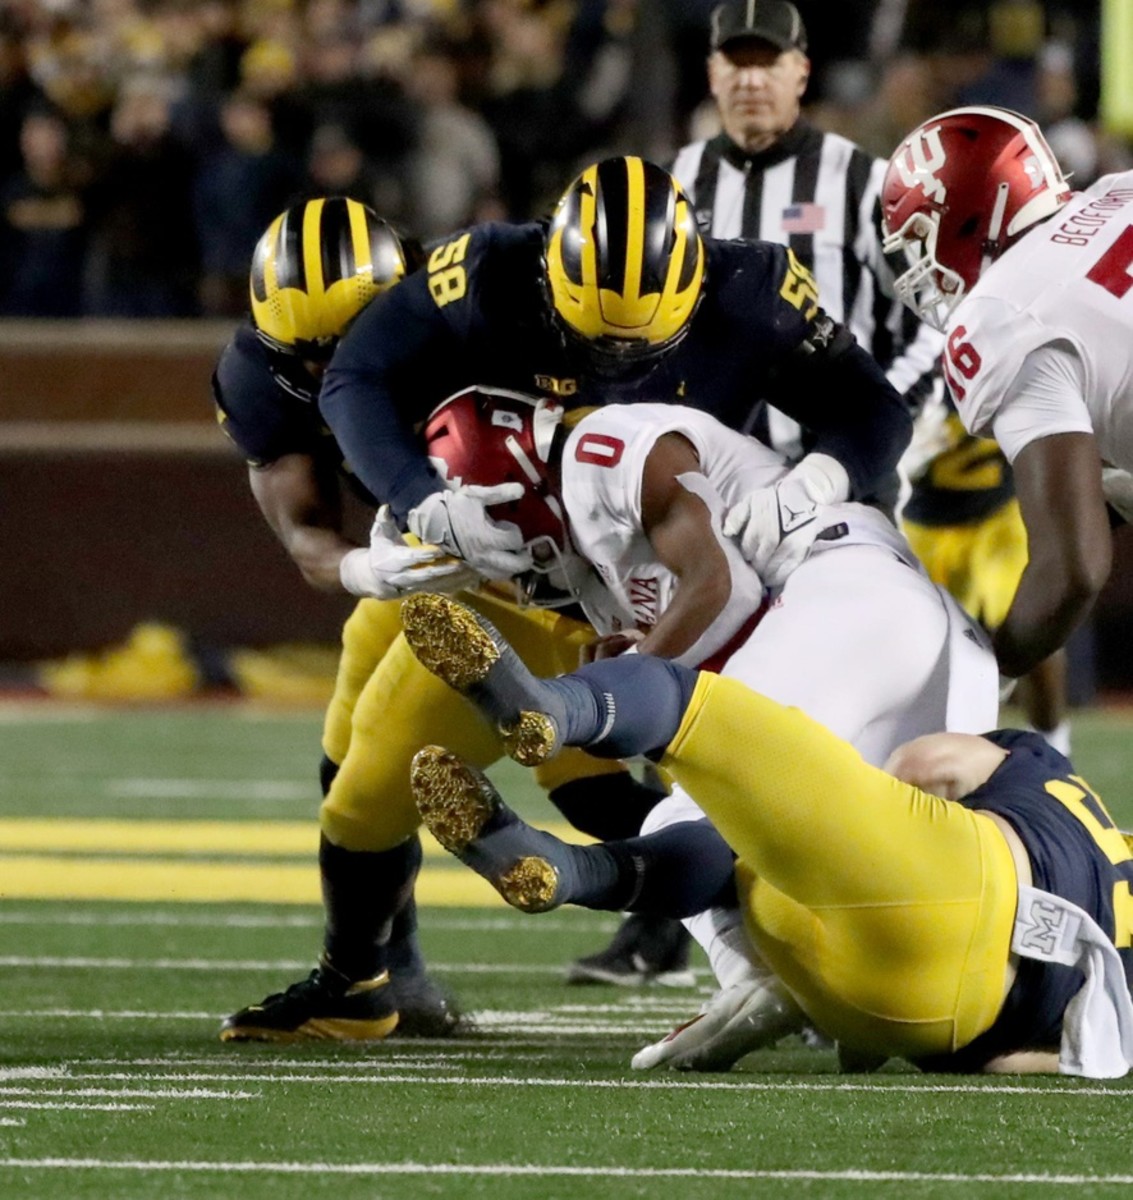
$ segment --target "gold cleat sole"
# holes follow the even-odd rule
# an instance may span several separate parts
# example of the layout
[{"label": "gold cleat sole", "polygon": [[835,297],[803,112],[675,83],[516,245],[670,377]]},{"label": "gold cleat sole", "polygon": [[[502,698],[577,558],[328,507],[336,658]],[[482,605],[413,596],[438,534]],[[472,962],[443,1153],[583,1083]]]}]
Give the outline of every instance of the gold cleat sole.
[{"label": "gold cleat sole", "polygon": [[409,597],[402,604],[401,611],[403,627],[408,643],[423,666],[454,689],[463,692],[483,680],[500,656],[500,650],[472,613],[462,605],[446,596],[429,593],[420,593]]},{"label": "gold cleat sole", "polygon": [[251,1041],[280,1044],[290,1044],[312,1041],[369,1042],[383,1040],[394,1031],[398,1023],[398,1013],[383,1018],[369,1021],[327,1018],[312,1019],[293,1030],[283,1030],[252,1025],[227,1027],[220,1032],[220,1040],[224,1042],[234,1041],[239,1042]]},{"label": "gold cleat sole", "polygon": [[438,746],[426,746],[415,755],[411,763],[410,782],[415,802],[426,827],[446,850],[458,855],[477,837],[496,809],[490,794],[486,795],[482,782],[457,756]]},{"label": "gold cleat sole", "polygon": [[560,873],[552,864],[542,857],[530,856],[521,859],[499,877],[495,882],[496,888],[509,905],[528,913],[541,913],[558,906],[555,901]]},{"label": "gold cleat sole", "polygon": [[499,728],[506,753],[514,760],[524,766],[533,767],[541,764],[553,756],[556,750],[555,728],[549,717],[539,712],[523,711],[514,725]]}]

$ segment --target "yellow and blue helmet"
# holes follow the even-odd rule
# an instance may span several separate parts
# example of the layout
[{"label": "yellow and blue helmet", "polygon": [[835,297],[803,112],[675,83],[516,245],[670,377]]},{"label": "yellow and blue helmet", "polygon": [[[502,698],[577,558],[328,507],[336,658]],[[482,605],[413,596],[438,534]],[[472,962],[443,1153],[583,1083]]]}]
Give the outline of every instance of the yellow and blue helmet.
[{"label": "yellow and blue helmet", "polygon": [[577,343],[584,344],[594,363],[617,369],[651,360],[674,346],[685,335],[702,296],[705,276],[705,251],[691,202],[674,177],[661,168],[636,156],[609,158],[586,168],[560,199],[546,237],[544,257],[545,278],[554,320]]},{"label": "yellow and blue helmet", "polygon": [[307,360],[321,361],[329,358],[337,342],[351,322],[372,299],[389,288],[418,265],[420,251],[410,240],[401,238],[389,224],[360,202],[342,196],[307,200],[289,208],[274,219],[255,247],[250,277],[251,317],[260,339],[272,350]]}]

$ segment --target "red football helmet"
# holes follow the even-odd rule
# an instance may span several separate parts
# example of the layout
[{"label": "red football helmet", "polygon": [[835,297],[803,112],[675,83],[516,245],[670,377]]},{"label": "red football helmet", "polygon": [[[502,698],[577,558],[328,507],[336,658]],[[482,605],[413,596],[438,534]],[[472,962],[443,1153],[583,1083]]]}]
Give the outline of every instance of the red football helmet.
[{"label": "red football helmet", "polygon": [[474,386],[451,396],[434,410],[426,422],[424,434],[430,460],[451,489],[466,485],[494,486],[518,481],[526,489],[518,500],[491,506],[487,511],[495,520],[514,523],[538,559],[546,559],[568,547],[563,509],[550,470],[552,447],[564,413],[562,406],[541,398],[485,386]]},{"label": "red football helmet", "polygon": [[890,160],[881,194],[887,253],[903,250],[911,266],[896,280],[896,293],[927,323],[942,330],[952,310],[984,272],[1021,234],[1059,209],[1072,194],[1049,145],[1033,121],[1007,109],[972,106],[949,111],[925,122],[903,140]]}]

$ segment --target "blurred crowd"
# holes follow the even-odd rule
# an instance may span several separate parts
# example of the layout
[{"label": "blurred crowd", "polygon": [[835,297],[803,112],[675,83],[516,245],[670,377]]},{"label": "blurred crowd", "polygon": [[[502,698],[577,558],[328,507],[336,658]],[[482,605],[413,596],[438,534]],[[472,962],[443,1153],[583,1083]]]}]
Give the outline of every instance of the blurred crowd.
[{"label": "blurred crowd", "polygon": [[[0,0],[0,316],[238,316],[245,310],[247,267],[255,241],[274,214],[303,195],[336,193],[354,197],[426,240],[483,218],[521,219],[542,213],[581,164],[609,152],[635,152],[665,162],[682,141],[716,131],[704,75],[712,0]],[[1037,118],[1079,184],[1132,163],[1129,147],[1098,130],[1099,15],[1096,0],[1010,0],[942,5],[932,0],[797,0],[810,32],[815,73],[808,97],[810,118],[886,156],[904,133],[933,112],[957,103],[1001,103]]]}]

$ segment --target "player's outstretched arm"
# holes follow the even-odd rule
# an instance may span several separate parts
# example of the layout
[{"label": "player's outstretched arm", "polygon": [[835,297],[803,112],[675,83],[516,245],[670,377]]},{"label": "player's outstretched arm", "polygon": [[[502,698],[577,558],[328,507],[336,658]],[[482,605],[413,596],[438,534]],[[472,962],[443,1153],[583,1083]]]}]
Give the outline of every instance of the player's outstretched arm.
[{"label": "player's outstretched arm", "polygon": [[1002,673],[1014,677],[1024,675],[1066,642],[1072,632],[1087,615],[1111,571],[1112,543],[1102,484],[1101,464],[1095,438],[1087,433],[1061,433],[1038,439],[1026,445],[1012,461],[1016,490],[1028,538],[1029,560],[1008,613],[995,638],[995,649]]}]

